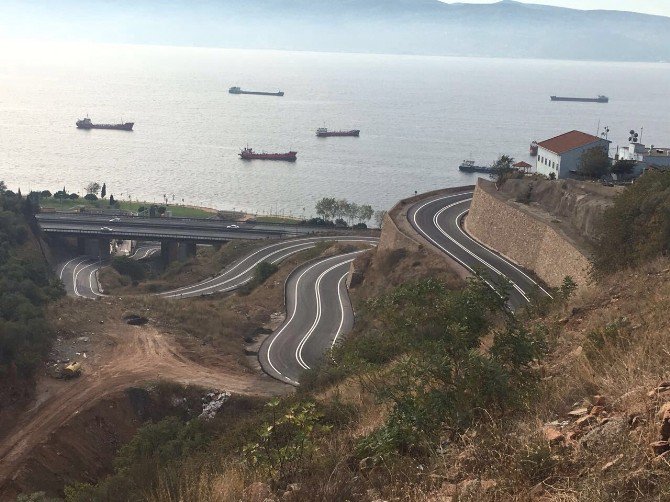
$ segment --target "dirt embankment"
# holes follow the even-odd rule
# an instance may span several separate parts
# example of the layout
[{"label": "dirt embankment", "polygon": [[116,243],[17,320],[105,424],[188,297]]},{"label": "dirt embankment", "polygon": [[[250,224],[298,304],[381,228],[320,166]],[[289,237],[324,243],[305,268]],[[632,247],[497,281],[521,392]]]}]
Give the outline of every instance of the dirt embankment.
[{"label": "dirt embankment", "polygon": [[[615,196],[622,191],[624,187],[608,187],[597,183],[572,180],[559,180],[555,181],[525,178],[507,180],[500,188],[498,193],[509,200],[517,201],[544,212],[552,216],[553,222],[587,249],[590,244],[597,240],[600,223],[604,210],[612,204]],[[493,183],[487,182],[482,184],[489,186]]]},{"label": "dirt embankment", "polygon": [[[224,355],[214,361],[210,359],[205,366],[188,358],[174,336],[164,333],[151,324],[143,326],[130,326],[120,320],[120,307],[110,301],[106,316],[95,318],[103,323],[91,327],[88,357],[82,360],[83,374],[78,378],[67,382],[46,377],[40,379],[37,386],[35,403],[12,424],[5,424],[0,439],[0,490],[11,489],[20,469],[31,456],[35,448],[49,440],[63,425],[95,406],[100,400],[113,394],[149,381],[167,380],[183,384],[230,391],[238,394],[267,396],[285,392],[287,388],[269,377],[247,370]],[[87,449],[86,436],[82,436],[78,447]]]}]

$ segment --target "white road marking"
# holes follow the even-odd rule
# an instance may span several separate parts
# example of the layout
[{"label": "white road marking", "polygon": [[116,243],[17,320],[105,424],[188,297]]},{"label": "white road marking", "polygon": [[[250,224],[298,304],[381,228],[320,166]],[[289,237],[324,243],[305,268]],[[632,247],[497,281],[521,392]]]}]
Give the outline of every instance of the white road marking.
[{"label": "white road marking", "polygon": [[439,225],[438,220],[440,215],[450,208],[472,200],[471,198],[470,198],[447,205],[434,214],[433,218],[433,222],[436,228],[448,239],[485,266],[487,267],[503,278],[510,282],[515,289],[522,295],[527,302],[531,302],[529,298],[521,288],[516,283],[506,276],[498,269],[490,263],[468,249],[451,236],[444,228]]},{"label": "white road marking", "polygon": [[[490,253],[502,259],[504,259],[493,252],[474,239],[461,228],[459,222],[464,215],[470,211],[466,210],[459,214],[456,219],[456,224],[462,234],[469,240],[481,248]],[[515,264],[508,260],[505,260],[507,264],[521,274],[532,283],[536,286],[544,293],[552,299],[554,297],[548,292],[538,283],[531,277],[527,275],[524,271],[515,266]]]},{"label": "white road marking", "polygon": [[282,326],[273,336],[266,350],[268,363],[272,369],[284,379],[295,385],[299,384],[298,382],[282,374],[272,362],[271,355],[272,348],[275,342],[284,331],[291,323],[295,317],[298,307],[298,287],[304,275],[314,268],[324,263],[325,262],[333,259],[342,258],[350,254],[356,254],[362,251],[358,251],[356,252],[324,259],[310,266],[302,272],[296,281],[294,291],[295,304],[294,305],[293,311],[287,321]]},{"label": "white road marking", "polygon": [[[304,346],[318,326],[322,315],[322,305],[320,289],[320,285],[323,278],[331,271],[345,264],[352,262],[354,258],[344,261],[332,266],[320,274],[315,282],[314,289],[316,297],[316,312],[313,324],[303,337],[296,348],[295,355],[299,365],[305,369],[310,369],[309,365],[304,360],[302,353]],[[339,296],[339,288],[338,290],[338,298]]]},{"label": "white road marking", "polygon": [[345,312],[342,294],[341,293],[341,287],[342,281],[344,281],[350,272],[348,270],[340,279],[338,282],[338,293],[339,303],[341,314],[341,320],[334,338],[331,344],[331,350],[335,345],[336,341],[342,332],[343,324],[344,324]]},{"label": "white road marking", "polygon": [[[268,254],[258,260],[241,272],[236,275],[217,284],[202,287],[215,281],[219,280],[230,273],[252,257],[261,252],[285,243],[278,243],[261,249],[245,257],[228,270],[221,274],[215,277],[194,285],[186,286],[158,294],[167,298],[181,297],[185,294],[194,295],[215,287],[219,288],[215,292],[224,292],[248,282],[252,278],[247,278],[241,283],[221,289],[222,286],[237,279],[251,271],[257,265],[274,255],[279,254],[291,249],[294,251],[283,255],[271,263],[275,263],[292,254],[314,247],[318,242],[331,240],[335,241],[350,242],[363,242],[370,243],[375,242],[371,239],[359,238],[342,238],[338,239],[336,235],[331,239],[301,239],[289,242],[300,242],[299,244],[283,247]],[[198,289],[191,289],[200,286],[202,286]]]},{"label": "white road marking", "polygon": [[79,272],[77,272],[77,267],[85,262],[89,260],[88,256],[83,258],[76,264],[75,264],[72,275],[73,279],[73,290],[76,296],[84,296],[79,294],[77,286],[77,279]]},{"label": "white road marking", "polygon": [[78,258],[79,257],[75,257],[71,259],[64,264],[60,272],[59,277],[62,280],[65,269],[70,263]]}]

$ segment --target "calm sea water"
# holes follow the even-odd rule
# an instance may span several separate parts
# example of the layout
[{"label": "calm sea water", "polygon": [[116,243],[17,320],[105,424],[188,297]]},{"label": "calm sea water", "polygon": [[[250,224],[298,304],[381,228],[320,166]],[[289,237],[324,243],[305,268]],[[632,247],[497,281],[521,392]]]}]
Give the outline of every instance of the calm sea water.
[{"label": "calm sea water", "polygon": [[[644,127],[643,141],[670,147],[670,65],[309,53],[130,46],[59,46],[0,44],[0,177],[12,188],[80,191],[90,181],[104,182],[116,198],[162,201],[163,194],[176,201],[219,208],[300,215],[312,215],[315,201],[324,196],[342,197],[382,209],[411,194],[441,187],[471,183],[474,177],[460,173],[457,167],[465,157],[488,164],[503,152],[528,161],[528,142],[573,129],[596,133],[598,125],[610,127],[609,137],[616,143],[626,143],[629,129]],[[262,151],[299,151],[296,164],[238,160],[238,152],[246,145]],[[94,122],[135,121],[135,132],[76,130],[74,122],[88,114]],[[550,103],[549,94],[592,96],[603,93],[612,98],[609,104]],[[315,129],[322,126],[332,129],[361,128],[361,138],[315,138]],[[226,91],[234,84],[249,89],[286,91],[284,98],[231,95]]]}]

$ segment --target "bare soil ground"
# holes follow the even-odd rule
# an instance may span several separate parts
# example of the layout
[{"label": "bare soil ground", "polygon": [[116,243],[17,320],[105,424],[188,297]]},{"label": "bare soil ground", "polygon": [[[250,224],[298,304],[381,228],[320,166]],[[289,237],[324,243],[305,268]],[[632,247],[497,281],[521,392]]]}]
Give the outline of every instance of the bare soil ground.
[{"label": "bare soil ground", "polygon": [[[217,359],[212,353],[208,355],[206,364],[193,361],[186,356],[183,348],[172,335],[161,330],[151,323],[144,326],[130,326],[121,320],[124,304],[116,301],[88,302],[65,299],[65,302],[77,303],[81,309],[73,310],[73,305],[62,305],[64,315],[54,322],[66,333],[89,316],[87,329],[77,329],[77,335],[83,333],[89,338],[87,358],[81,359],[83,371],[79,378],[67,381],[44,377],[38,379],[35,402],[11,425],[5,424],[0,442],[0,486],[10,481],[35,447],[49,438],[59,427],[90,408],[101,399],[124,389],[154,380],[166,380],[209,388],[227,390],[238,394],[268,396],[286,392],[288,388],[269,377],[252,372],[224,355]],[[75,312],[68,316],[65,312]]]}]

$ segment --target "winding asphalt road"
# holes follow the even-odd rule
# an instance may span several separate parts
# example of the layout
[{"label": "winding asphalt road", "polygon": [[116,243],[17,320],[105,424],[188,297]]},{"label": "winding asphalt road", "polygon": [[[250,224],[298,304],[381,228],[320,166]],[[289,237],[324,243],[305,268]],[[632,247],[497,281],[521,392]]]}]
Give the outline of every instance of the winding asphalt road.
[{"label": "winding asphalt road", "polygon": [[225,269],[219,275],[192,285],[157,294],[167,298],[184,298],[207,295],[216,293],[233,291],[251,280],[253,276],[255,266],[264,261],[275,264],[299,252],[315,247],[319,242],[328,241],[375,244],[379,239],[373,237],[353,236],[339,236],[299,238],[275,243],[264,247],[235,262]]},{"label": "winding asphalt road", "polygon": [[[93,299],[105,296],[101,291],[99,284],[97,275],[100,268],[106,265],[108,261],[104,261],[81,255],[83,256],[77,256],[59,264],[56,269],[60,279],[64,284],[66,293],[71,296]],[[160,251],[160,246],[152,245],[145,245],[137,248],[135,253],[129,257],[136,260],[143,260],[148,258]]]},{"label": "winding asphalt road", "polygon": [[470,190],[461,192],[436,196],[419,201],[410,207],[407,214],[408,220],[415,230],[441,251],[460,264],[471,273],[481,269],[491,278],[507,280],[512,284],[509,293],[509,307],[514,309],[528,304],[536,293],[552,296],[528,274],[508,260],[479,243],[467,234],[461,226],[463,218],[469,210],[474,192]]},{"label": "winding asphalt road", "polygon": [[264,371],[274,378],[292,385],[297,385],[301,373],[318,362],[327,350],[333,347],[340,337],[352,329],[354,322],[354,316],[347,290],[346,281],[350,264],[362,250],[302,264],[294,270],[287,279],[285,287],[286,318],[283,324],[264,341],[259,352],[259,359]]}]

